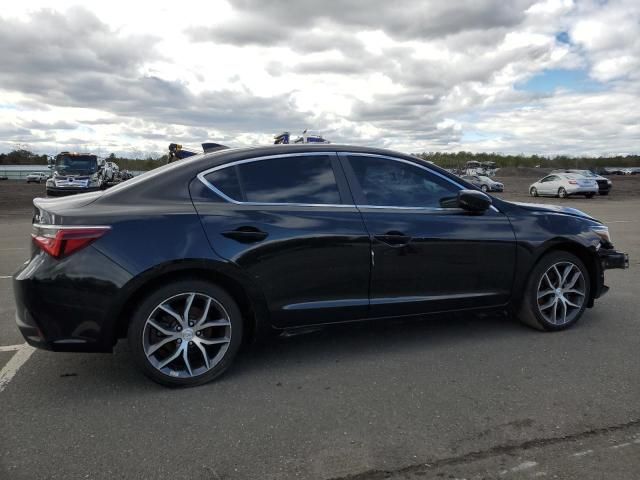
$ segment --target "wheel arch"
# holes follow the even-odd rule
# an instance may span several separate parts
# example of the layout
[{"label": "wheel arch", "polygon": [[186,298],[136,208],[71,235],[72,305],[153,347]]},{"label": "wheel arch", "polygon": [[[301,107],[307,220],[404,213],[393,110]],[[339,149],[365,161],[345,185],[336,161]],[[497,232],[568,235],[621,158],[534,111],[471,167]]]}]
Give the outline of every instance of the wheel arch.
[{"label": "wheel arch", "polygon": [[587,269],[589,276],[590,291],[587,303],[588,308],[592,307],[598,290],[598,283],[602,274],[602,270],[599,266],[597,255],[588,247],[573,240],[566,238],[555,238],[547,242],[538,248],[532,258],[521,281],[522,288],[520,288],[518,297],[514,299],[516,309],[518,309],[522,303],[528,282],[531,274],[540,261],[547,255],[554,252],[567,252],[575,255],[582,261]]},{"label": "wheel arch", "polygon": [[118,339],[126,337],[131,315],[140,301],[156,287],[170,281],[186,279],[196,279],[214,283],[229,293],[240,308],[244,324],[244,340],[250,342],[256,341],[267,333],[271,329],[267,307],[262,292],[248,281],[237,268],[220,262],[198,261],[185,260],[157,267],[139,275],[124,287],[126,291],[124,298],[114,309],[111,315],[115,319],[111,336],[114,345]]}]

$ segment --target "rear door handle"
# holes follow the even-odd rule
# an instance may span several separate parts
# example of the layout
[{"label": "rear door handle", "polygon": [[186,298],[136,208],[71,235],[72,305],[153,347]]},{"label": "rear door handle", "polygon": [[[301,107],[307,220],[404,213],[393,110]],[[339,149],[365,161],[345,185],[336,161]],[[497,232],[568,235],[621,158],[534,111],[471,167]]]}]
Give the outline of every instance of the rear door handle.
[{"label": "rear door handle", "polygon": [[400,247],[405,246],[411,242],[412,237],[396,231],[389,231],[384,234],[378,235],[374,235],[374,238],[379,241],[389,245],[393,247]]},{"label": "rear door handle", "polygon": [[226,237],[237,241],[241,243],[253,243],[261,241],[268,237],[268,233],[260,230],[254,227],[247,226],[243,226],[238,228],[234,230],[222,232],[222,235]]}]

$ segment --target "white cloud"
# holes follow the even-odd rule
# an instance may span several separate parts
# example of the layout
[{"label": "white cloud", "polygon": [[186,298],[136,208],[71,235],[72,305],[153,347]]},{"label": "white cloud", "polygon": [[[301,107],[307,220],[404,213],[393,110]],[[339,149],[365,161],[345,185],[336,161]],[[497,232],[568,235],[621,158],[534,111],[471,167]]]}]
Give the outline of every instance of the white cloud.
[{"label": "white cloud", "polygon": [[[373,0],[364,7],[357,1],[341,0],[321,5],[312,0],[263,2],[258,0],[210,1],[184,5],[168,0],[154,2],[154,9],[143,3],[116,1],[58,1],[27,0],[8,4],[0,12],[0,150],[8,150],[18,143],[48,154],[64,148],[135,153],[163,153],[169,142],[198,143],[209,139],[235,145],[270,142],[273,134],[284,128],[294,132],[308,127],[335,141],[393,147],[407,151],[440,150],[494,150],[506,152],[592,154],[636,151],[640,136],[635,105],[640,105],[640,6],[636,0],[587,1],[557,0],[468,0],[450,3],[433,0],[409,0],[400,8],[386,1]],[[545,72],[578,68],[600,84],[598,89],[583,89],[580,84],[541,91],[522,90],[527,80]]]}]

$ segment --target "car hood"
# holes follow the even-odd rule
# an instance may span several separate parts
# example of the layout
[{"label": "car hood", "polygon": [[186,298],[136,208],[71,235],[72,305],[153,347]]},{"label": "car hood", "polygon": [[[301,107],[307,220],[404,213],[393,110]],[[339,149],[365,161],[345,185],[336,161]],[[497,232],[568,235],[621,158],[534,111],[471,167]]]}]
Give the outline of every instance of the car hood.
[{"label": "car hood", "polygon": [[510,202],[528,210],[535,211],[564,214],[572,216],[577,217],[588,219],[600,223],[597,219],[594,218],[582,211],[578,209],[556,205],[544,204],[531,203],[519,202]]}]

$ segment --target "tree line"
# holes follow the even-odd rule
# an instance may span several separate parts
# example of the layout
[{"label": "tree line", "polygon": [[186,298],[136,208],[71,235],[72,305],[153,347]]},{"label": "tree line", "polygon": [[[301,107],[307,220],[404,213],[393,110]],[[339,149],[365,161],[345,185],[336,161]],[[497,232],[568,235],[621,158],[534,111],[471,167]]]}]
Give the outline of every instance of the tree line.
[{"label": "tree line", "polygon": [[424,152],[415,156],[435,163],[443,168],[462,169],[468,161],[489,162],[495,162],[496,166],[501,168],[508,167],[572,168],[581,169],[596,169],[606,167],[640,167],[640,155],[609,156],[605,157],[571,156],[560,155],[556,156],[524,155],[509,155],[494,153],[475,153],[462,151],[455,153],[431,152]]},{"label": "tree line", "polygon": [[[415,155],[421,158],[432,162],[444,168],[463,168],[468,161],[489,162],[495,162],[498,167],[577,168],[584,169],[595,169],[607,166],[612,167],[640,167],[640,155],[611,156],[605,157],[569,156],[509,155],[494,153],[475,153],[462,151],[455,153],[433,152],[425,152]],[[168,155],[163,155],[155,158],[151,156],[143,159],[120,157],[112,153],[107,157],[107,161],[113,161],[123,170],[147,171],[168,163]],[[0,165],[25,165],[30,164],[47,165],[48,155],[39,155],[24,149],[17,149],[7,153],[0,153]]]}]

